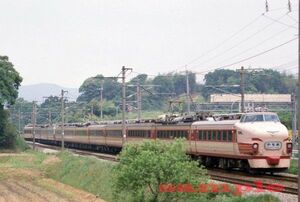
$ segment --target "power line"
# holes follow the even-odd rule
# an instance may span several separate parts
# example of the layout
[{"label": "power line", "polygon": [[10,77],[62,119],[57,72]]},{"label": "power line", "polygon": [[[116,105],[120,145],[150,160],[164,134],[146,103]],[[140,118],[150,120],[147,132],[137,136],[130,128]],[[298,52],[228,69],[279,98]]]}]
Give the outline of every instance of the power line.
[{"label": "power line", "polygon": [[295,18],[288,14],[286,15],[293,21],[297,23],[299,22],[295,19]]},{"label": "power line", "polygon": [[[263,31],[275,23],[273,20],[271,23],[270,23],[258,30],[254,33],[241,41],[227,49],[223,51],[215,56],[208,59],[201,63],[202,65],[214,59],[223,55],[229,51],[239,46],[250,39]],[[286,15],[288,14],[285,14],[283,15],[276,19],[276,20],[280,20],[282,18]],[[195,68],[194,66],[193,68]]]},{"label": "power line", "polygon": [[208,72],[212,70],[223,69],[223,68],[238,64],[242,62],[246,61],[259,56],[269,52],[276,49],[289,43],[297,39],[299,37],[296,37],[283,43],[271,48],[256,54],[246,58],[240,60],[226,65],[224,65],[221,67],[217,68],[213,68],[202,72],[203,73]]},{"label": "power line", "polygon": [[206,55],[211,52],[217,49],[223,45],[245,29],[250,26],[254,23],[263,16],[262,15],[261,13],[260,15],[255,18],[247,24],[237,31],[231,35],[226,39],[224,40],[216,46],[213,48],[207,51],[201,55],[193,59],[184,65],[185,66],[189,65],[193,63]]},{"label": "power line", "polygon": [[264,17],[274,22],[276,22],[280,24],[288,27],[291,28],[297,29],[297,27],[295,27],[295,26],[284,23],[276,19],[269,17],[271,16],[263,15]]},{"label": "power line", "polygon": [[258,44],[247,49],[243,51],[238,53],[238,54],[233,55],[233,56],[222,61],[220,62],[222,63],[238,56],[242,55],[242,54],[247,52],[262,45],[268,41],[274,38],[284,32],[290,29],[291,28],[286,28],[284,29],[279,32],[278,32],[270,37],[264,40],[259,42]]}]

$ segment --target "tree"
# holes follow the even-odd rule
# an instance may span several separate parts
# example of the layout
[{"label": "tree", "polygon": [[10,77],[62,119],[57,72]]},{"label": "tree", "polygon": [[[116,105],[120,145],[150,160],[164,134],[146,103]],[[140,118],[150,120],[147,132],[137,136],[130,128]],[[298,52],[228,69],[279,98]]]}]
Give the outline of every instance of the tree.
[{"label": "tree", "polygon": [[33,106],[32,102],[29,102],[25,100],[22,98],[17,98],[14,105],[9,108],[11,118],[13,123],[14,123],[15,127],[19,128],[20,126],[20,130],[21,132],[24,127],[24,126],[32,122],[32,110]]},{"label": "tree", "polygon": [[18,96],[18,89],[22,81],[22,78],[17,71],[13,68],[13,64],[10,62],[7,56],[0,56],[0,103],[2,110],[4,104],[10,104],[10,105],[14,104],[14,103]]},{"label": "tree", "polygon": [[13,65],[9,60],[7,56],[0,56],[0,147],[9,147],[13,146],[15,141],[16,133],[15,129],[12,124],[8,121],[9,115],[8,111],[4,110],[4,104],[6,104],[10,105],[14,104],[16,99],[18,96],[18,89],[22,80],[21,76],[19,74],[13,67]]},{"label": "tree", "polygon": [[206,171],[202,167],[198,167],[198,163],[196,161],[192,161],[185,153],[185,149],[183,141],[178,140],[171,143],[167,144],[160,141],[144,142],[140,145],[128,144],[123,149],[120,155],[120,162],[115,166],[114,170],[116,175],[115,182],[115,189],[116,197],[120,199],[124,197],[129,201],[161,201],[186,200],[199,201],[199,197],[203,200],[204,195],[197,193],[163,193],[159,191],[160,184],[168,184],[170,183],[176,185],[182,183],[188,183],[192,185],[197,186],[201,183],[207,182]]},{"label": "tree", "polygon": [[80,87],[78,91],[82,94],[78,97],[77,101],[82,101],[89,102],[93,99],[100,99],[100,90],[102,83],[103,85],[103,98],[104,98],[108,100],[117,100],[120,98],[121,92],[121,85],[122,84],[118,83],[117,79],[110,78],[106,78],[101,75],[97,75],[97,76],[86,79]]},{"label": "tree", "polygon": [[[245,93],[290,93],[295,92],[297,79],[293,76],[270,69],[264,69],[261,71],[257,71],[249,72],[245,74]],[[226,85],[223,87],[219,87],[215,88],[207,87],[204,88],[202,94],[206,99],[213,93],[222,93],[221,89],[231,93],[237,94],[235,93],[240,93],[240,88],[234,87],[230,87],[230,85],[240,85],[240,75],[237,71],[223,69],[219,69],[209,73],[205,75],[205,86],[209,85],[214,86]]]}]

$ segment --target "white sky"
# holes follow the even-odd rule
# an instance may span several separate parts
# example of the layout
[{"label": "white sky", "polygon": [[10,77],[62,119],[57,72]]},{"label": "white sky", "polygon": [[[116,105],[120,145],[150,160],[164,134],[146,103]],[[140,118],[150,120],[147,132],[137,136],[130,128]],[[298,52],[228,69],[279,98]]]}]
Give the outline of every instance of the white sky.
[{"label": "white sky", "polygon": [[[232,63],[256,54],[285,42],[297,36],[298,5],[296,0],[291,0],[292,12],[286,15],[288,0],[268,0],[270,11],[265,15],[281,22],[275,22],[261,15],[265,10],[265,0],[132,0],[0,0],[0,55],[7,55],[24,78],[23,85],[46,82],[58,84],[67,87],[79,87],[86,78],[99,74],[107,76],[116,76],[120,71],[122,66],[131,67],[137,72],[155,75],[177,70],[185,70],[184,66],[188,64],[187,68],[197,72],[201,72]],[[293,73],[297,73],[297,39],[288,44],[261,56],[233,65],[227,68],[236,69],[242,65],[246,67],[278,68]],[[256,18],[259,18],[230,40],[224,41]],[[190,64],[189,62],[205,53],[207,54]],[[130,77],[138,75],[131,72]],[[215,47],[225,41],[224,45]]]}]

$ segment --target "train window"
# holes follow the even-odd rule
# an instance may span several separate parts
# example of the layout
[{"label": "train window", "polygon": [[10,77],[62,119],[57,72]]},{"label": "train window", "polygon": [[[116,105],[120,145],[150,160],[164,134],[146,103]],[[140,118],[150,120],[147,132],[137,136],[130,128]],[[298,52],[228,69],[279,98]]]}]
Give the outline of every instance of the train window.
[{"label": "train window", "polygon": [[265,121],[280,122],[280,121],[277,115],[275,114],[266,114],[264,115]]},{"label": "train window", "polygon": [[221,141],[221,131],[216,131],[217,133],[217,140],[220,141]]},{"label": "train window", "polygon": [[206,140],[206,131],[202,131],[202,139],[205,140]]},{"label": "train window", "polygon": [[181,138],[183,137],[183,131],[179,131],[179,135],[180,133],[179,138]]},{"label": "train window", "polygon": [[163,136],[162,131],[158,131],[158,137],[161,138],[162,138],[162,134]]},{"label": "train window", "polygon": [[223,141],[227,141],[227,131],[222,131],[222,139]]},{"label": "train window", "polygon": [[179,131],[179,138],[183,138],[184,137],[184,133],[183,135],[184,131]]},{"label": "train window", "polygon": [[207,140],[211,140],[211,131],[207,131]]},{"label": "train window", "polygon": [[216,130],[217,136],[217,140],[220,141],[221,141],[222,135],[221,131],[219,129],[217,132]]},{"label": "train window", "polygon": [[202,140],[202,132],[204,131],[198,131],[198,139],[201,140]]},{"label": "train window", "polygon": [[205,131],[202,131],[203,140],[207,140],[206,136],[207,132],[208,131],[203,130]]},{"label": "train window", "polygon": [[212,140],[216,140],[216,131],[211,131],[212,136]]},{"label": "train window", "polygon": [[232,130],[228,131],[228,141],[232,141],[232,131],[230,131]]}]

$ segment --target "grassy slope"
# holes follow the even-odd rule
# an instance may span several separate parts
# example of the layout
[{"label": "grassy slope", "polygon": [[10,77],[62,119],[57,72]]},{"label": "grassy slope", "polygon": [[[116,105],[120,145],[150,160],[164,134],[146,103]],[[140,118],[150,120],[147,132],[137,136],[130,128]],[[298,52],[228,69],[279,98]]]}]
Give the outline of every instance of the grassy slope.
[{"label": "grassy slope", "polygon": [[[113,192],[113,175],[112,170],[114,163],[99,160],[93,157],[89,157],[75,156],[67,152],[62,152],[55,155],[48,155],[43,153],[30,151],[24,152],[24,156],[20,156],[0,157],[0,166],[7,166],[15,168],[27,168],[44,173],[48,177],[72,186],[92,193],[107,201],[114,201]],[[229,197],[225,195],[219,195],[210,201],[215,201],[236,202],[240,201],[245,202],[258,202],[262,201],[267,202],[279,201],[275,197],[268,195],[241,197]],[[56,159],[56,161],[45,163],[50,159]]]},{"label": "grassy slope", "polygon": [[288,172],[289,173],[293,174],[297,174],[298,170],[298,161],[294,160],[291,160],[291,164],[289,169]]}]

